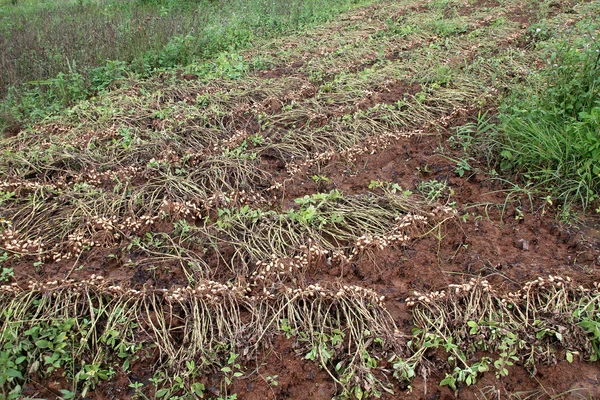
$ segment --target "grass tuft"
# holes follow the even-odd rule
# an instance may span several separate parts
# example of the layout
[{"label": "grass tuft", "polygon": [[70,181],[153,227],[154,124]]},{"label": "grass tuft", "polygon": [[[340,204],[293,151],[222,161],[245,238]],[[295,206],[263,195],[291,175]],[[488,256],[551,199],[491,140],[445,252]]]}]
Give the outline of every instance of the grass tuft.
[{"label": "grass tuft", "polygon": [[566,207],[576,205],[586,208],[598,200],[600,191],[600,137],[598,133],[600,129],[600,47],[596,42],[571,44],[563,40],[547,50],[548,66],[528,79],[526,87],[519,87],[504,103],[499,116],[498,132],[494,140],[500,160],[500,168],[508,172],[517,173],[539,190],[549,192]]}]

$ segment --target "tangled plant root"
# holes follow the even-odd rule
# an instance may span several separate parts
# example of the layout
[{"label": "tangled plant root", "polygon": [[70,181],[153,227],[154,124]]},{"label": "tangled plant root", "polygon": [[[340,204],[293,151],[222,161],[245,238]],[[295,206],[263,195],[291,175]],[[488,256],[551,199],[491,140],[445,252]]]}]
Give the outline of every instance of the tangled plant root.
[{"label": "tangled plant root", "polygon": [[[538,364],[555,364],[560,356],[565,357],[570,363],[577,354],[583,360],[597,360],[600,355],[600,337],[597,330],[600,325],[600,291],[597,282],[591,290],[575,284],[569,277],[549,276],[526,283],[519,291],[503,294],[491,286],[486,280],[473,279],[462,285],[449,285],[448,289],[425,294],[417,292],[406,301],[411,310],[417,329],[414,340],[418,362],[426,362],[424,348],[444,346],[449,355],[448,362],[451,371],[442,383],[453,387],[458,382],[473,384],[478,373],[490,369],[492,364],[498,377],[509,374],[508,367],[517,362],[534,372]],[[486,356],[477,361],[476,354],[482,352],[498,357],[493,360]]]},{"label": "tangled plant root", "polygon": [[[116,350],[123,356],[132,357],[140,348],[157,350],[157,368],[175,374],[185,371],[187,361],[193,360],[205,373],[218,371],[232,352],[250,358],[276,335],[283,333],[297,337],[303,351],[309,353],[311,360],[317,361],[345,391],[360,385],[366,390],[374,390],[384,384],[373,360],[401,353],[402,344],[393,320],[383,306],[384,297],[370,289],[349,285],[343,286],[335,285],[281,286],[267,294],[255,291],[248,285],[234,285],[205,280],[192,287],[165,289],[145,288],[141,290],[125,288],[94,275],[90,279],[78,282],[71,279],[0,286],[0,327],[6,334],[0,340],[1,347],[5,348],[40,324],[60,325],[61,321],[74,320],[74,326],[69,333],[72,339],[65,350],[77,356],[84,365],[99,360],[112,362]],[[18,366],[25,377],[32,378],[39,372],[43,374],[40,364],[49,351],[39,348],[27,355],[16,349],[9,357],[16,359],[27,356]]]},{"label": "tangled plant root", "polygon": [[[449,211],[415,198],[390,193],[346,196],[335,190],[329,193],[321,193],[296,199],[296,207],[281,213],[245,207],[238,210],[228,209],[210,229],[198,228],[198,232],[219,244],[225,244],[235,249],[232,260],[223,260],[244,275],[257,274],[260,278],[272,269],[288,275],[295,271],[306,272],[307,268],[337,265],[344,266],[391,246],[402,246],[425,231],[428,226],[452,215]],[[272,260],[285,260],[285,269]]]},{"label": "tangled plant root", "polygon": [[[36,325],[58,326],[63,321],[72,321],[70,352],[80,358],[85,365],[99,359],[113,361],[110,355],[117,349],[124,356],[132,356],[141,348],[156,348],[157,368],[175,374],[185,369],[186,361],[194,360],[204,371],[217,371],[232,352],[250,357],[278,334],[295,337],[305,358],[315,361],[332,376],[342,393],[349,394],[358,387],[372,394],[391,390],[392,386],[386,373],[390,373],[402,383],[409,384],[417,372],[427,373],[429,349],[443,346],[450,355],[447,362],[452,371],[444,381],[474,383],[477,375],[493,364],[498,375],[504,375],[513,360],[532,368],[541,363],[553,363],[561,352],[592,360],[597,360],[600,339],[595,330],[600,323],[600,289],[597,283],[591,290],[578,285],[568,278],[552,276],[527,283],[517,292],[501,294],[484,280],[473,280],[461,285],[452,285],[446,290],[425,294],[417,293],[406,301],[412,310],[416,327],[411,340],[400,332],[384,305],[385,298],[371,289],[351,285],[317,284],[295,286],[281,282],[267,290],[252,283],[234,284],[202,280],[195,287],[128,289],[107,281],[98,275],[83,281],[65,280],[0,286],[0,327],[5,334],[0,340],[3,349],[10,349],[14,341],[27,336]],[[35,361],[48,355],[44,348],[28,350],[26,361],[19,366],[30,378],[41,371]],[[261,264],[262,271],[276,270],[290,260],[274,260],[268,264]],[[23,357],[21,349],[7,354],[14,359]],[[498,359],[474,358],[482,352]]]}]

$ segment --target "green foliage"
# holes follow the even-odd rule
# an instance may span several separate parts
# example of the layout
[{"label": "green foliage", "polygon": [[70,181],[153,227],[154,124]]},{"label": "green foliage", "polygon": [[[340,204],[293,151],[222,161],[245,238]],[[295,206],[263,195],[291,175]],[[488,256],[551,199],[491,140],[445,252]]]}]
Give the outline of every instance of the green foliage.
[{"label": "green foliage", "polygon": [[174,228],[173,233],[176,235],[181,236],[185,236],[189,234],[193,227],[189,225],[186,220],[180,220],[174,223]]},{"label": "green foliage", "polygon": [[272,376],[267,376],[265,379],[267,383],[271,386],[275,387],[279,386],[279,384],[278,380],[279,376],[278,375],[274,375]]},{"label": "green foliage", "polygon": [[506,171],[522,173],[525,179],[539,189],[550,192],[567,206],[576,203],[585,208],[597,199],[600,188],[600,121],[600,48],[597,43],[588,43],[576,48],[564,41],[548,49],[549,66],[528,82],[529,88],[520,88],[503,104],[499,119],[499,133],[496,140],[501,168]]},{"label": "green foliage", "polygon": [[371,180],[368,187],[372,190],[378,188],[383,190],[384,192],[392,194],[400,194],[404,197],[408,197],[413,194],[409,189],[403,190],[399,184],[391,182],[374,180]]},{"label": "green foliage", "polygon": [[14,276],[14,269],[12,268],[6,267],[2,267],[2,263],[8,260],[9,256],[6,252],[3,252],[0,256],[0,266],[2,269],[0,273],[0,282],[9,282]]},{"label": "green foliage", "polygon": [[386,30],[379,31],[376,35],[378,37],[382,37],[387,35],[391,36],[396,35],[401,37],[405,37],[419,31],[420,27],[416,25],[406,24],[403,20],[397,21],[390,19],[386,20]]},{"label": "green foliage", "polygon": [[470,172],[472,169],[471,164],[470,166],[469,161],[470,160],[462,158],[464,159],[458,159],[457,161],[455,170],[458,175],[458,176],[462,177],[464,176],[466,172]]},{"label": "green foliage", "polygon": [[411,382],[415,378],[416,374],[416,361],[405,360],[397,356],[394,356],[388,361],[393,363],[392,366],[394,371],[392,376],[401,382]]},{"label": "green foliage", "polygon": [[[197,382],[189,383],[196,379],[203,373],[193,360],[189,360],[185,362],[186,369],[180,374],[171,377],[161,370],[156,372],[154,376],[148,380],[155,386],[155,391],[154,398],[161,399],[177,399],[204,398],[204,393],[206,389],[204,384]],[[176,393],[186,393],[188,396],[180,396]],[[139,389],[140,385],[136,385]]]},{"label": "green foliage", "polygon": [[598,306],[598,300],[596,297],[596,301],[591,301],[586,304],[584,304],[573,312],[574,321],[587,333],[593,348],[593,353],[590,358],[592,362],[600,360],[600,309]]},{"label": "green foliage", "polygon": [[[24,375],[37,373],[43,376],[47,376],[57,369],[70,367],[73,361],[73,356],[69,349],[75,329],[75,319],[65,319],[65,320],[37,324],[22,332],[12,329],[5,330],[3,337],[5,344],[0,354],[0,387],[9,388],[15,393],[20,390],[20,383],[24,381]],[[10,318],[11,310],[4,310],[3,317]]]},{"label": "green foliage", "polygon": [[[75,398],[77,394],[84,398],[88,392],[96,387],[100,381],[107,380],[116,373],[111,364],[116,361],[122,362],[121,369],[127,371],[131,362],[138,358],[135,354],[142,346],[133,342],[130,332],[106,329],[100,334],[94,321],[87,318],[48,318],[30,315],[30,319],[26,322],[14,318],[16,311],[12,308],[8,307],[0,312],[0,320],[11,321],[7,323],[1,337],[2,345],[0,352],[0,398],[18,398],[25,382],[30,379],[47,379],[59,374],[70,380],[70,387],[62,389],[63,398]],[[129,330],[136,326],[124,318],[122,308],[117,308],[111,317],[113,321],[119,324],[129,323]],[[47,305],[48,298],[41,298],[32,300],[35,306]],[[103,309],[95,308],[96,313],[101,314]],[[93,340],[89,340],[92,336],[97,339],[97,343]],[[114,358],[105,354],[114,354]]]},{"label": "green foliage", "polygon": [[232,352],[229,356],[227,363],[224,367],[221,368],[221,372],[223,372],[225,376],[225,382],[227,386],[231,385],[234,379],[243,376],[243,372],[241,372],[242,368],[240,364],[236,361],[239,355]]},{"label": "green foliage", "polygon": [[467,32],[467,28],[464,23],[456,20],[450,19],[441,18],[432,22],[431,25],[432,30],[437,34],[443,37],[446,37],[456,35]]},{"label": "green foliage", "polygon": [[130,77],[132,74],[128,67],[127,63],[123,61],[115,61],[107,60],[105,65],[91,69],[89,76],[91,86],[93,91],[101,91],[109,87],[111,83],[123,79]]},{"label": "green foliage", "polygon": [[249,147],[256,144],[257,142],[250,140],[250,144],[246,138],[239,145],[231,149],[226,147],[223,151],[223,155],[230,158],[234,159],[251,160],[256,160],[259,155],[255,152],[249,151]]},{"label": "green foliage", "polygon": [[417,189],[430,201],[434,202],[439,200],[443,198],[449,199],[454,193],[453,189],[448,186],[447,182],[433,179],[434,180],[424,181],[420,182],[417,186]]},{"label": "green foliage", "polygon": [[301,206],[298,210],[288,210],[287,215],[291,220],[305,226],[314,226],[321,228],[329,224],[333,225],[341,223],[344,221],[344,217],[339,213],[334,212],[326,215],[318,210],[328,203],[331,203],[343,197],[342,193],[335,189],[327,193],[318,193],[311,195],[307,195],[301,198],[295,199],[295,203]]},{"label": "green foliage", "polygon": [[11,117],[19,119],[30,118],[38,120],[72,105],[79,101],[88,97],[90,93],[90,89],[87,85],[84,78],[80,73],[76,72],[64,73],[60,71],[56,77],[38,81],[31,81],[18,87],[11,87],[5,100],[0,106],[3,112],[0,115],[0,128],[4,128],[7,123],[5,120]]},{"label": "green foliage", "polygon": [[444,379],[440,382],[440,386],[448,386],[453,390],[457,390],[457,384],[462,383],[466,384],[468,386],[474,385],[477,381],[478,375],[488,371],[489,369],[489,359],[486,357],[482,357],[481,360],[469,366],[459,367],[455,367],[451,374],[447,373]]}]

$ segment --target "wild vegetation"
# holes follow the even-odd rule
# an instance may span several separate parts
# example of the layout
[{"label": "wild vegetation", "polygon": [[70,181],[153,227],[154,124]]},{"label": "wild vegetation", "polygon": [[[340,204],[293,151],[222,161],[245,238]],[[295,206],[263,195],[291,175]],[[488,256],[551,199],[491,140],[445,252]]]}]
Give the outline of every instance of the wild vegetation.
[{"label": "wild vegetation", "polygon": [[[527,78],[520,89],[514,89],[514,93],[504,102],[498,116],[499,122],[494,134],[483,140],[483,144],[493,153],[499,154],[499,166],[501,170],[516,172],[523,174],[522,181],[534,190],[550,193],[561,202],[563,207],[568,209],[575,204],[584,208],[597,204],[600,180],[600,145],[598,132],[600,127],[600,49],[597,38],[597,25],[589,21],[581,21],[581,35],[573,37],[563,32],[557,32],[550,42],[541,42],[537,47],[543,52],[547,60],[547,67]],[[543,39],[548,34],[546,27],[532,27],[532,36]]]},{"label": "wild vegetation", "polygon": [[211,59],[222,52],[245,48],[255,40],[291,32],[304,27],[323,22],[361,2],[356,0],[330,0],[326,2],[310,0],[277,1],[247,0],[226,1],[162,0],[92,1],[84,0],[61,2],[34,0],[3,0],[0,4],[0,99],[4,103],[0,109],[0,128],[32,119],[39,119],[96,94],[110,86],[112,82],[125,78],[145,77],[161,69],[186,66],[193,62]]},{"label": "wild vegetation", "polygon": [[[14,66],[34,65],[68,48],[67,71],[58,58],[43,68],[7,69],[0,150],[0,398],[216,398],[419,398],[463,393],[474,398],[555,398],[576,394],[593,399],[597,394],[580,380],[560,370],[597,371],[600,352],[600,235],[590,227],[598,211],[598,84],[598,5],[593,2],[406,0],[357,3],[345,1],[315,2],[124,2],[30,3],[2,4],[2,25],[7,50],[37,43]],[[50,34],[32,38],[28,23],[68,32],[65,42],[53,47]],[[104,48],[93,38],[75,51],[84,31],[115,36],[115,48]],[[588,223],[576,230],[555,221],[561,218],[574,225],[575,215]]]}]

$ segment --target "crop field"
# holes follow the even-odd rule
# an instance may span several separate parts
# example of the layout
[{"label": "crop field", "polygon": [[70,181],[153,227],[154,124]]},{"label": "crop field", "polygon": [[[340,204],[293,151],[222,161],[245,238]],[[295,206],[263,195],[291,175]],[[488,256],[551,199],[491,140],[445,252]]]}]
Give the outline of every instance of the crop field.
[{"label": "crop field", "polygon": [[[318,13],[317,2],[294,1],[295,13],[270,8],[269,21],[282,29],[258,31],[248,18],[243,40],[218,35],[213,50],[199,55],[205,31],[166,64],[158,62],[169,37],[145,54],[116,53],[80,62],[82,70],[13,70],[0,96],[0,399],[453,399],[600,399],[600,40],[600,2],[564,0],[381,0],[357,2],[332,1],[331,13]],[[192,14],[161,10],[160,3],[144,2],[139,17],[156,13],[197,24]],[[234,5],[197,2],[220,15],[202,21],[218,24]],[[0,7],[23,14],[22,26],[39,6],[7,2]],[[14,42],[0,38],[3,51],[24,35],[0,20]],[[64,4],[92,14],[100,2]],[[106,12],[113,24],[123,24],[117,13]],[[51,18],[63,18],[58,5]]]}]

